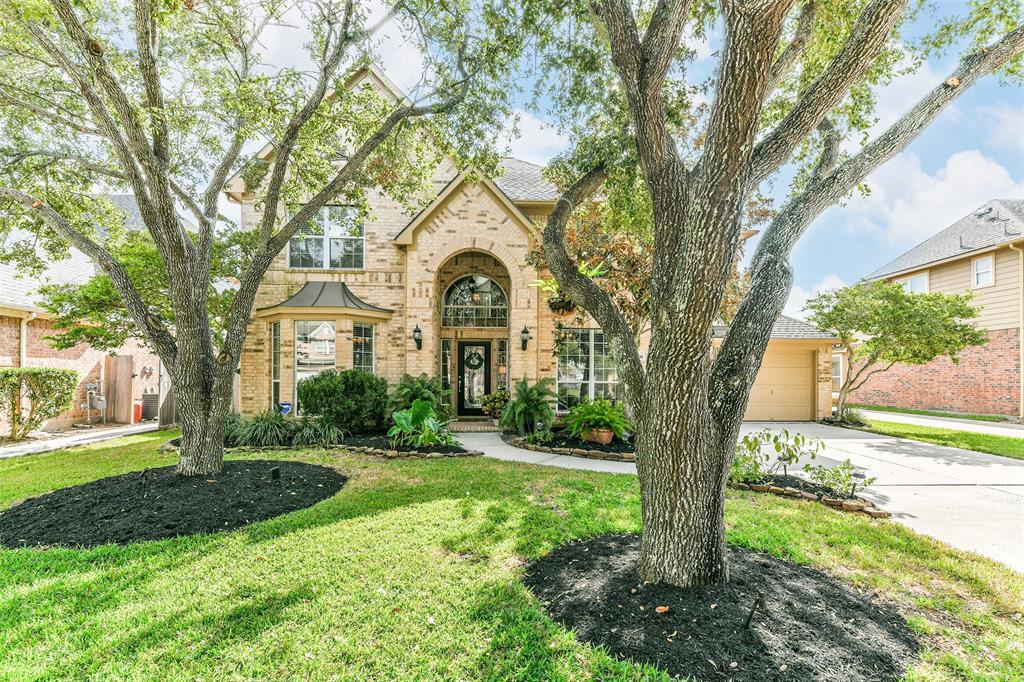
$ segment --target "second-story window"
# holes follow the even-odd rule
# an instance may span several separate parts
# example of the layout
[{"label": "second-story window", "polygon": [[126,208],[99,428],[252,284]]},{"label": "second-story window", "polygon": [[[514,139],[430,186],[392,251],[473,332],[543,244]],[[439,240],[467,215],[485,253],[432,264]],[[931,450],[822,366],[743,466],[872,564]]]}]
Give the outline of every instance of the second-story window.
[{"label": "second-story window", "polygon": [[972,286],[976,288],[989,286],[994,283],[993,268],[993,255],[987,255],[973,260],[972,265]]},{"label": "second-story window", "polygon": [[901,285],[910,293],[927,293],[929,290],[928,272],[923,272],[908,277],[894,280]]},{"label": "second-story window", "polygon": [[[331,205],[324,207],[309,221],[302,227],[297,235],[289,241],[288,266],[294,268],[336,269],[362,269],[364,265],[364,227],[355,208],[347,206]],[[299,206],[291,207],[291,213],[297,212]]]}]

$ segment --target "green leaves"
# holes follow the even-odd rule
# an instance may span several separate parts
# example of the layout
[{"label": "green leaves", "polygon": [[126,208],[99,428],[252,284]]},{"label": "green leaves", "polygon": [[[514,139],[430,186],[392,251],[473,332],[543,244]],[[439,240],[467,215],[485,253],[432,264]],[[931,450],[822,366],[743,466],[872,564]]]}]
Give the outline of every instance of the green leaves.
[{"label": "green leaves", "polygon": [[908,293],[901,284],[883,282],[870,282],[820,294],[808,302],[807,307],[811,314],[808,319],[820,329],[834,332],[853,352],[852,360],[873,363],[924,364],[938,357],[949,356],[955,363],[957,354],[968,347],[987,343],[987,333],[972,323],[979,313],[979,309],[971,305],[971,294]]},{"label": "green leaves", "polygon": [[[78,384],[78,373],[73,370],[48,368],[0,368],[0,412],[8,422],[10,438],[16,441],[22,439],[45,422],[71,409]],[[27,403],[28,409],[23,408]]]},{"label": "green leaves", "polygon": [[438,418],[432,404],[429,400],[416,399],[410,408],[394,412],[392,416],[394,424],[388,431],[387,436],[394,446],[408,446],[418,448],[428,448],[440,446],[459,446],[459,441],[447,431],[449,422]]},{"label": "green leaves", "polygon": [[538,431],[543,431],[549,428],[554,419],[551,403],[557,397],[551,388],[554,380],[545,378],[532,385],[525,376],[516,384],[513,396],[501,414],[500,425],[507,430],[511,430],[523,435]]}]

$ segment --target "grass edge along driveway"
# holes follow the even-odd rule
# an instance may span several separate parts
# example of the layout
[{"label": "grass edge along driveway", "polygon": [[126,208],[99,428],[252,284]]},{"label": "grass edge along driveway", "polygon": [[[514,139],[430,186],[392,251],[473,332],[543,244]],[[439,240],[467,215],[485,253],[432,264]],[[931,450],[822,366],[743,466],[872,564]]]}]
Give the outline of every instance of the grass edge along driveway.
[{"label": "grass edge along driveway", "polygon": [[[313,507],[231,532],[88,550],[0,550],[0,670],[7,679],[309,679],[666,680],[659,670],[614,659],[551,621],[520,581],[525,562],[572,538],[640,529],[636,477],[509,463],[479,458],[459,460],[384,460],[335,450],[302,452],[260,453],[260,457],[294,458],[340,468],[350,481],[338,494]],[[726,528],[730,543],[813,565],[895,603],[921,637],[924,653],[906,677],[910,680],[995,680],[1024,678],[1024,578],[995,562],[956,550],[893,523],[839,513],[817,504],[729,490]],[[0,462],[0,508],[49,490],[105,476],[173,463],[157,446],[168,434],[148,434],[77,449]]]},{"label": "grass edge along driveway", "polygon": [[882,435],[904,438],[980,452],[1024,461],[1024,438],[1019,438],[936,427],[885,421],[867,417],[868,431]]}]

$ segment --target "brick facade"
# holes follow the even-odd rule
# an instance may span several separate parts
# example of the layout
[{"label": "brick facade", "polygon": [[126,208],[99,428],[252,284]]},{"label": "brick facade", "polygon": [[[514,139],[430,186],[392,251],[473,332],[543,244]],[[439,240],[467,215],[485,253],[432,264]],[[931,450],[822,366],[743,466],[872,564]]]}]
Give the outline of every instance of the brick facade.
[{"label": "brick facade", "polygon": [[859,389],[851,395],[851,402],[874,405],[916,409],[927,409],[966,413],[1018,416],[1020,408],[1020,342],[1018,328],[989,330],[989,341],[987,345],[969,349],[960,354],[959,363],[955,364],[947,358],[940,358],[924,365],[897,365],[887,371],[873,376]]},{"label": "brick facade", "polygon": [[[36,318],[27,322],[26,367],[44,367],[76,370],[79,375],[79,384],[72,410],[48,422],[44,428],[50,429],[61,428],[86,420],[86,411],[79,406],[86,400],[86,384],[106,380],[105,366],[108,353],[80,344],[72,349],[56,350],[46,338],[54,333],[52,323],[48,319]],[[159,360],[155,355],[135,342],[129,342],[115,351],[116,355],[133,357],[135,367],[130,389],[134,400],[140,399],[144,393],[158,390],[158,371],[144,372],[143,367],[159,367]],[[21,340],[22,318],[9,315],[0,315],[0,367],[16,367],[21,365]],[[0,415],[0,433],[6,432],[6,421]],[[100,416],[95,411],[91,414],[94,421]]]}]

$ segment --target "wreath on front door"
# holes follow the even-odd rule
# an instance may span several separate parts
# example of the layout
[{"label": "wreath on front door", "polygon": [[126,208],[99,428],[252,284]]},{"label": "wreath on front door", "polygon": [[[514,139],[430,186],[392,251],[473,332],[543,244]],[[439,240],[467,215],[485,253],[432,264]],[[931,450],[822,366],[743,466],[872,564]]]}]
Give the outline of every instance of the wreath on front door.
[{"label": "wreath on front door", "polygon": [[480,369],[484,363],[484,357],[479,353],[474,351],[468,354],[465,358],[464,363],[466,367],[472,370]]}]

